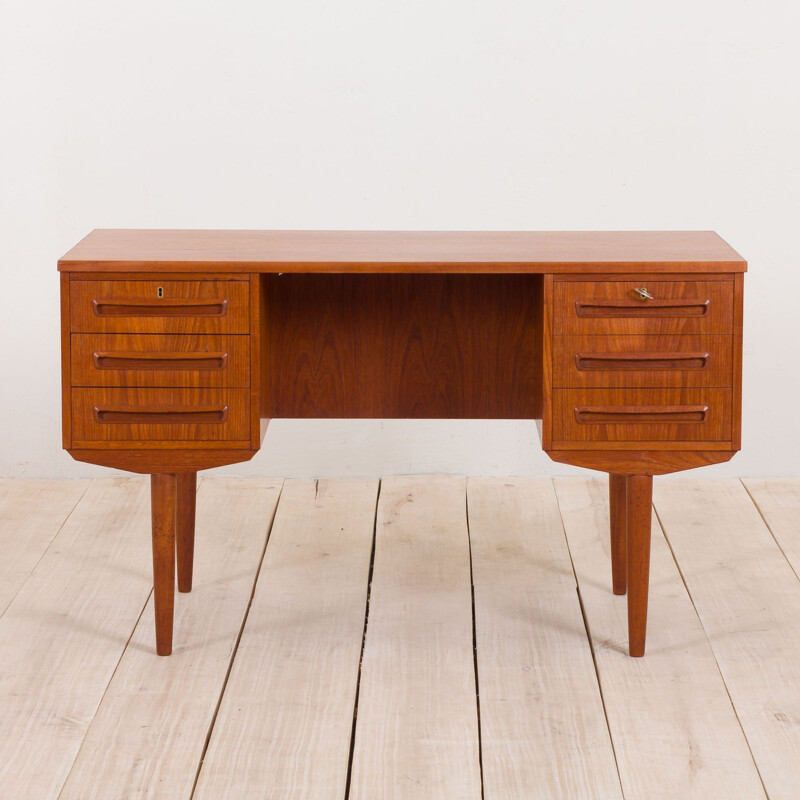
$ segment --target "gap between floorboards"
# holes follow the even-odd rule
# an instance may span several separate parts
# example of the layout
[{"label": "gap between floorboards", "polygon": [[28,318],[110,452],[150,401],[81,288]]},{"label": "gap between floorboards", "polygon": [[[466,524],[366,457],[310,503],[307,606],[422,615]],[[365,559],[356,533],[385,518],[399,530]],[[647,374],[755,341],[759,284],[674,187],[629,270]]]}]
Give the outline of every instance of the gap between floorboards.
[{"label": "gap between floorboards", "polygon": [[271,517],[268,522],[265,541],[256,571],[245,611],[232,651],[225,676],[217,700],[212,718],[208,729],[190,793],[189,800],[194,797],[202,768],[220,708],[228,683],[232,669],[250,611],[269,542],[271,538],[272,531],[278,508],[282,498],[284,482],[282,482],[277,501],[273,508]]},{"label": "gap between floorboards", "polygon": [[344,800],[349,800],[352,775],[352,768],[354,756],[359,697],[362,673],[362,667],[369,617],[370,598],[371,594],[375,555],[377,532],[377,518],[381,492],[382,480],[379,479],[374,511],[373,530],[366,596],[364,625],[362,635],[362,641],[357,674],[357,681],[354,702],[353,718],[350,741],[344,796]]}]

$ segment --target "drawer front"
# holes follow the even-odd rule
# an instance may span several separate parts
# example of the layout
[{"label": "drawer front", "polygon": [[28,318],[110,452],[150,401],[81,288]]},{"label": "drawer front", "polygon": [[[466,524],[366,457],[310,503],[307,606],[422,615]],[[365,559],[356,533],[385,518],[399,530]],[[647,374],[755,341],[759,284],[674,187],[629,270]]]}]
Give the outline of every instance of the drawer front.
[{"label": "drawer front", "polygon": [[249,282],[236,280],[174,280],[170,281],[148,280],[71,280],[70,285],[71,332],[76,333],[94,332],[147,333],[249,333]]},{"label": "drawer front", "polygon": [[604,449],[611,443],[618,445],[628,443],[640,446],[644,442],[663,449],[680,448],[681,444],[703,442],[725,442],[728,447],[731,439],[731,389],[652,389],[646,390],[624,389],[559,389],[553,391],[553,432],[554,448]]},{"label": "drawer front", "polygon": [[665,388],[670,387],[730,387],[732,382],[732,337],[724,335],[700,336],[654,335],[600,336],[584,336],[572,335],[557,338],[553,356],[553,387]]},{"label": "drawer front", "polygon": [[233,448],[250,446],[249,389],[145,389],[93,387],[72,389],[73,448],[127,447],[134,448],[162,447],[205,448],[223,447]]},{"label": "drawer front", "polygon": [[250,383],[250,336],[127,334],[73,334],[71,338],[72,386],[83,386],[216,388],[221,387],[248,387]]},{"label": "drawer front", "polygon": [[[653,281],[636,279],[629,281],[555,281],[554,286],[554,334],[731,334],[733,329],[733,282],[728,280],[710,281]],[[652,299],[639,295],[637,288],[646,290]]]}]

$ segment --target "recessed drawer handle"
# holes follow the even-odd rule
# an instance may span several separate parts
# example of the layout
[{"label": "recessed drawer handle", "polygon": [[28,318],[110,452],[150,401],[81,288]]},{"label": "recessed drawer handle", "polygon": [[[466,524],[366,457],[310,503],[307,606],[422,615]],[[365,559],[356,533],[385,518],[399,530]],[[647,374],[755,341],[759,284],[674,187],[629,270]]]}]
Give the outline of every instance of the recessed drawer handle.
[{"label": "recessed drawer handle", "polygon": [[100,317],[124,317],[128,316],[145,317],[189,317],[204,316],[221,317],[227,315],[228,303],[227,299],[205,302],[201,301],[163,300],[157,303],[114,301],[99,301],[93,298],[92,307],[94,315]]},{"label": "recessed drawer handle", "polygon": [[101,408],[94,405],[93,412],[95,419],[98,423],[119,423],[132,424],[136,423],[153,424],[215,423],[222,423],[226,421],[229,409],[227,405],[220,409],[189,409],[185,410],[163,409],[153,409],[149,410],[133,408]]},{"label": "recessed drawer handle", "polygon": [[578,317],[587,318],[630,317],[702,317],[708,314],[710,307],[710,300],[686,302],[667,300],[648,300],[646,305],[632,301],[628,302],[623,301],[591,302],[575,301],[575,310]]},{"label": "recessed drawer handle", "polygon": [[93,352],[93,360],[95,368],[101,370],[179,370],[202,371],[220,371],[226,369],[228,360],[228,353],[130,352]]},{"label": "recessed drawer handle", "polygon": [[592,353],[584,354],[576,353],[574,357],[576,369],[580,371],[591,371],[606,370],[610,371],[641,370],[657,370],[661,371],[678,370],[702,370],[707,368],[710,353],[695,353]]},{"label": "recessed drawer handle", "polygon": [[705,422],[709,410],[708,406],[678,406],[666,407],[662,406],[618,407],[602,406],[596,407],[584,406],[574,408],[575,419],[580,424],[608,424],[701,423]]}]

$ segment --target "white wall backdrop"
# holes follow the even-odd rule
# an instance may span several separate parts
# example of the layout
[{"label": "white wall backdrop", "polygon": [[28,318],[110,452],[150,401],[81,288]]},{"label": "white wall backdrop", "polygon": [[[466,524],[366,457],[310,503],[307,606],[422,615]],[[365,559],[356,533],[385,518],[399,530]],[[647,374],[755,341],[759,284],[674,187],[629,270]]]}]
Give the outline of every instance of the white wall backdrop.
[{"label": "white wall backdrop", "polygon": [[[566,2],[490,0],[219,1],[6,0],[0,8],[0,475],[95,475],[106,471],[74,463],[60,449],[58,257],[93,227],[457,229],[715,229],[746,257],[744,449],[731,463],[703,471],[708,475],[798,474],[800,447],[800,270],[797,227],[800,222],[800,7],[794,2],[683,0],[657,4],[626,0]],[[276,421],[255,461],[227,471],[241,474],[328,475],[444,471],[474,474],[562,474],[569,470],[543,457],[532,422]]]}]

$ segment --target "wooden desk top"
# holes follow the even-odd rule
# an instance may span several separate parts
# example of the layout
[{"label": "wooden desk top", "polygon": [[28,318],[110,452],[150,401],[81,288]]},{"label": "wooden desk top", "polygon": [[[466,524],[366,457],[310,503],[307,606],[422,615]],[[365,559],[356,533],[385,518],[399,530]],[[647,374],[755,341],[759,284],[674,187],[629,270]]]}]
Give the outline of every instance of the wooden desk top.
[{"label": "wooden desk top", "polygon": [[745,272],[747,262],[718,235],[711,231],[593,232],[284,231],[182,230],[152,230],[95,229],[58,261],[59,270],[74,272],[197,272],[210,271],[234,273],[270,272],[403,273],[469,273],[502,272],[512,273],[649,272]]}]

